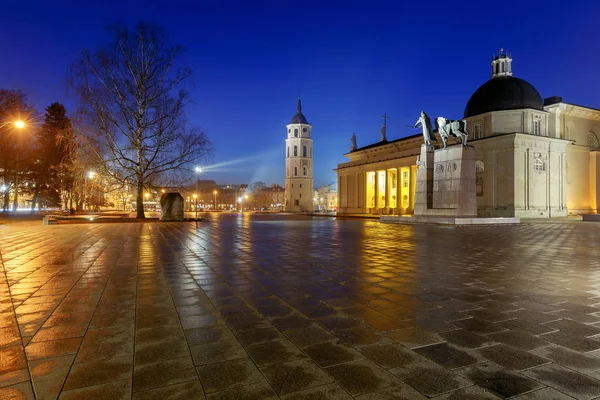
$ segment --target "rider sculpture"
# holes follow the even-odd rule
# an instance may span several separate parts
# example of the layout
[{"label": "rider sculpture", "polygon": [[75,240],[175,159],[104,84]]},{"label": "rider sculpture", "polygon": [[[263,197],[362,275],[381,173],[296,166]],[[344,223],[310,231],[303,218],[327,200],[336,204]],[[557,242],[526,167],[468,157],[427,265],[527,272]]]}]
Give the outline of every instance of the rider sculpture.
[{"label": "rider sculpture", "polygon": [[462,120],[449,120],[443,117],[439,117],[435,120],[438,133],[442,139],[444,148],[446,148],[448,139],[449,136],[460,137],[463,146],[467,146],[468,133],[467,128],[466,121]]}]

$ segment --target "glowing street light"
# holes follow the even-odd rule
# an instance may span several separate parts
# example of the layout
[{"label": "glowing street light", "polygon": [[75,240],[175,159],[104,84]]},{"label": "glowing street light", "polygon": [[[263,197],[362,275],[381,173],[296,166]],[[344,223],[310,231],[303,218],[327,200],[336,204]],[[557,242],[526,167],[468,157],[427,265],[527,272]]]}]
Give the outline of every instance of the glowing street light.
[{"label": "glowing street light", "polygon": [[215,212],[218,208],[217,203],[217,192],[218,194],[217,190],[214,190],[213,193],[215,198],[214,202],[215,206]]},{"label": "glowing street light", "polygon": [[[14,204],[14,210],[16,215],[18,213],[19,191],[19,172],[20,174],[19,165],[20,161],[21,141],[21,135],[19,138],[17,148],[16,166],[15,173],[15,196],[13,204]],[[18,129],[23,129],[25,126],[25,122],[21,120],[15,120],[17,121],[7,122],[0,124],[0,128],[1,128],[7,125],[12,124]]]},{"label": "glowing street light", "polygon": [[197,216],[198,212],[197,201],[197,194],[194,194],[193,197],[195,201],[195,218],[196,222],[198,218]]}]

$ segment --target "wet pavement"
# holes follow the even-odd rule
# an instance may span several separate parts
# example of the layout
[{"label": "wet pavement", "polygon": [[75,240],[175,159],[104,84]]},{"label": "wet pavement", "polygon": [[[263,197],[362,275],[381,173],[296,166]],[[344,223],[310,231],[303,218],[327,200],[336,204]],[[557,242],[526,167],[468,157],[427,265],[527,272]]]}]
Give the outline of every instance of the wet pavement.
[{"label": "wet pavement", "polygon": [[525,223],[518,226],[451,228],[446,227],[386,225],[371,221],[226,214],[201,223],[115,223],[43,226],[39,223],[0,226],[0,253],[3,259],[0,280],[0,399],[365,399],[489,399],[513,397],[519,399],[592,399],[600,396],[600,224],[566,221]]}]

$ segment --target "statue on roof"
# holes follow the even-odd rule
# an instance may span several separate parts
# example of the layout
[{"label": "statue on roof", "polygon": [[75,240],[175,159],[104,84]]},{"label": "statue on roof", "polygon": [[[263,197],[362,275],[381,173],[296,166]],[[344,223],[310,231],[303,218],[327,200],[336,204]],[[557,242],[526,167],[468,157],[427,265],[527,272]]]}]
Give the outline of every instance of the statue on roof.
[{"label": "statue on roof", "polygon": [[432,128],[431,121],[428,115],[422,110],[420,117],[415,124],[414,128],[421,126],[423,131],[424,143],[427,145],[431,145],[431,141],[437,142],[437,138],[436,138]]},{"label": "statue on roof", "polygon": [[380,130],[381,138],[380,137],[380,142],[387,141],[387,136],[386,138],[387,130],[387,119],[389,119],[389,118],[386,113],[383,114],[382,118],[384,121],[382,126]]},{"label": "statue on roof", "polygon": [[352,152],[356,150],[357,148],[356,137],[355,133],[353,133],[351,139],[351,143],[350,152]]}]

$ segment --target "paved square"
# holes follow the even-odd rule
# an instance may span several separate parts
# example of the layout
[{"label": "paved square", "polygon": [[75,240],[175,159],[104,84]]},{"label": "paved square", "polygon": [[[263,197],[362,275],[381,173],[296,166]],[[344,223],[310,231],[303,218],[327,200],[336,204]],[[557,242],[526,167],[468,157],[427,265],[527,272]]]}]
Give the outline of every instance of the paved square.
[{"label": "paved square", "polygon": [[569,220],[526,222],[518,226],[456,228],[391,225],[359,220],[306,219],[298,217],[225,214],[203,223],[104,223],[49,226],[26,224],[0,225],[0,399],[352,399],[488,399],[514,397],[520,399],[591,399],[600,397],[600,225]]}]

